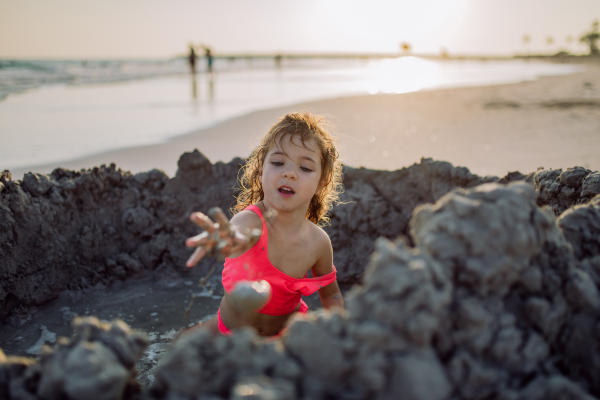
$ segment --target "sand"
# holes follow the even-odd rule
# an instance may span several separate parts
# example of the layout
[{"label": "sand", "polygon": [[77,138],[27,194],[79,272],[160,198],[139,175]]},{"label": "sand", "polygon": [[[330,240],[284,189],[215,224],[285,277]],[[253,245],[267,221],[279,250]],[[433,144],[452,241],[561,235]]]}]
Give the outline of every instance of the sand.
[{"label": "sand", "polygon": [[[154,368],[156,354],[168,345],[156,341],[142,354],[148,340],[121,322],[103,323],[93,318],[74,320],[75,337],[61,340],[38,361],[0,355],[0,391],[16,398],[23,393],[41,398],[125,398],[160,399],[201,395],[239,400],[247,388],[257,389],[257,398],[358,398],[479,399],[500,397],[509,399],[588,398],[600,395],[594,373],[600,364],[597,333],[600,316],[600,198],[600,173],[585,169],[541,170],[526,176],[515,173],[501,179],[477,176],[445,162],[427,159],[406,169],[391,172],[349,168],[344,178],[348,203],[335,208],[327,231],[332,239],[340,283],[361,283],[347,297],[349,314],[317,315],[293,325],[281,343],[260,343],[248,330],[230,338],[213,338],[202,332],[179,341],[152,373],[155,383],[140,394],[135,369],[136,362]],[[163,145],[104,155],[106,161],[90,158],[80,161],[83,168],[115,160],[121,168],[137,171],[159,167],[172,156],[179,161],[179,173],[172,179],[157,171],[132,175],[110,166],[77,173],[59,169],[49,176],[28,174],[23,181],[12,180],[9,174],[0,174],[0,255],[2,277],[0,318],[17,325],[30,318],[28,307],[45,303],[65,290],[78,291],[144,276],[160,282],[178,279],[187,254],[180,241],[190,234],[189,211],[217,204],[227,208],[239,161],[212,165],[198,152],[178,154],[180,145],[189,151],[203,135],[202,150],[214,160],[229,151],[241,151],[241,145],[281,114],[296,107],[258,112]],[[370,164],[391,161],[409,164],[435,150],[439,142],[451,141],[449,154],[482,175],[480,168],[532,171],[541,166],[556,168],[580,165],[596,171],[599,127],[598,70],[515,85],[328,100],[301,107],[333,115],[347,163],[370,159]],[[378,237],[405,237],[394,243]]]},{"label": "sand", "polygon": [[76,170],[113,162],[121,168],[135,173],[157,168],[174,177],[179,155],[197,148],[213,162],[248,156],[253,145],[279,117],[287,112],[306,110],[327,115],[337,133],[344,163],[350,166],[394,170],[410,165],[425,157],[448,161],[455,165],[468,167],[475,174],[503,176],[510,171],[532,172],[541,166],[556,169],[578,165],[594,170],[600,169],[600,158],[597,150],[600,146],[600,64],[587,63],[585,72],[563,76],[547,77],[534,81],[505,85],[425,91],[396,95],[370,95],[332,99],[254,112],[175,139],[167,143],[115,151],[58,164],[12,169],[13,177],[19,179],[28,171],[48,173],[57,167]]},{"label": "sand", "polygon": [[[121,320],[102,322],[95,317],[73,318],[71,338],[57,339],[54,348],[44,350],[38,360],[0,355],[0,393],[11,399],[161,400],[170,399],[349,399],[488,400],[597,399],[600,395],[597,373],[600,362],[598,324],[600,317],[600,196],[572,207],[556,218],[551,208],[537,207],[551,190],[537,184],[552,176],[557,199],[578,191],[584,194],[587,181],[595,176],[595,193],[600,195],[600,175],[575,168],[556,175],[556,171],[542,170],[534,173],[533,182],[489,183],[447,193],[433,204],[422,204],[414,209],[409,227],[414,246],[403,240],[377,239],[362,282],[347,293],[347,311],[312,313],[292,323],[280,341],[261,341],[251,329],[243,328],[231,336],[213,336],[205,329],[184,334],[169,347],[170,333],[164,335],[166,340],[149,344],[151,337],[132,330]],[[143,193],[145,199],[135,213],[144,218],[144,207],[154,207],[157,194],[168,195],[171,189],[180,196],[162,202],[167,210],[186,194],[176,181],[200,175],[206,184],[226,171],[223,164],[203,165],[200,153],[182,156],[178,177],[157,186],[166,179],[156,173],[132,176],[99,168],[72,179],[62,176],[46,197],[42,175],[36,184],[29,177],[22,187],[3,175],[13,220],[28,220],[41,210],[55,212],[65,206],[55,204],[59,197],[75,203],[86,190],[97,193],[106,210],[118,208],[107,204],[118,192]],[[419,175],[417,170],[436,170],[433,179],[418,179],[426,186],[439,189],[453,177],[467,185],[479,180],[462,169],[431,161],[396,172],[353,170],[357,174],[368,172],[375,184],[386,178],[399,183],[382,187],[401,191],[392,197],[398,202],[406,191],[419,198],[419,185],[404,185],[398,175]],[[129,210],[121,218],[122,230],[98,204],[78,214],[96,226],[87,234],[108,222],[122,234],[126,231],[143,235],[151,227]],[[125,255],[94,272],[124,275],[158,248],[160,239],[142,249],[139,262]],[[349,232],[356,215],[362,215],[379,202],[357,201],[362,213],[348,213],[335,224]],[[5,249],[10,255],[16,247],[31,255],[35,241],[23,240],[23,231],[17,228],[15,238]],[[347,192],[361,193],[364,201],[374,196],[356,175]],[[219,191],[215,180],[201,192],[206,196]],[[97,241],[124,240],[113,235],[94,235]],[[81,244],[82,256],[90,255],[96,246]],[[15,275],[21,280],[25,264],[0,271],[21,271]],[[360,247],[366,239],[355,239],[346,246]],[[387,211],[388,219],[397,223],[400,218]],[[32,287],[48,280],[29,279]],[[146,375],[146,389],[137,369]],[[163,263],[174,259],[164,252]],[[50,333],[42,327],[42,341]],[[82,268],[71,268],[71,278]]]}]

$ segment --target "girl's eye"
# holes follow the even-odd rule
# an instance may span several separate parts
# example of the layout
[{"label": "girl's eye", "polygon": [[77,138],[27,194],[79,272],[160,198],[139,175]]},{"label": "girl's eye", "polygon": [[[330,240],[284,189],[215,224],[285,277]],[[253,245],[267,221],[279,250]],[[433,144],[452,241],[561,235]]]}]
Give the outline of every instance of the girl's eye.
[{"label": "girl's eye", "polygon": [[302,170],[306,172],[312,172],[312,170],[308,168],[304,167],[301,167]]},{"label": "girl's eye", "polygon": [[278,166],[282,166],[283,164],[283,163],[278,161],[274,161],[273,160],[272,165]]}]

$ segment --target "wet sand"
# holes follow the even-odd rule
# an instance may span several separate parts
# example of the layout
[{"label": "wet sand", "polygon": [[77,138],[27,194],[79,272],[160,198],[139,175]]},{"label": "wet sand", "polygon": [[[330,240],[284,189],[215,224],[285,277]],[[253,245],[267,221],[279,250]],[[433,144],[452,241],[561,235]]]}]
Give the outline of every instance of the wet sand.
[{"label": "wet sand", "polygon": [[197,148],[213,162],[248,156],[253,145],[276,119],[287,112],[306,110],[327,115],[339,136],[340,149],[344,163],[350,166],[394,170],[410,165],[425,157],[448,161],[455,165],[465,166],[478,175],[502,176],[511,171],[531,172],[541,166],[556,169],[578,165],[594,170],[600,169],[600,158],[596,157],[600,144],[600,65],[591,63],[586,65],[587,71],[566,76],[548,77],[536,81],[493,86],[425,91],[395,95],[370,95],[334,99],[260,111],[230,120],[213,127],[180,137],[164,144],[125,149],[64,163],[12,170],[13,177],[20,179],[28,170],[47,174],[58,166],[75,170],[115,162],[118,167],[135,173],[157,168],[174,177],[179,156],[184,152]]},{"label": "wet sand", "polygon": [[[105,322],[121,319],[132,328],[147,334],[149,343],[137,365],[139,373],[138,380],[143,386],[148,386],[154,381],[153,370],[166,351],[170,348],[170,344],[181,330],[216,316],[223,292],[219,274],[212,276],[204,287],[198,288],[198,282],[204,273],[198,268],[187,275],[164,282],[158,282],[150,277],[142,279],[124,281],[116,280],[110,286],[98,285],[84,290],[63,292],[60,297],[36,308],[31,309],[26,320],[19,326],[4,323],[0,323],[0,348],[8,355],[31,357],[39,357],[44,345],[54,348],[59,337],[69,337],[73,334],[72,319],[78,316],[94,316]],[[303,298],[312,310],[321,307],[318,293]]]}]

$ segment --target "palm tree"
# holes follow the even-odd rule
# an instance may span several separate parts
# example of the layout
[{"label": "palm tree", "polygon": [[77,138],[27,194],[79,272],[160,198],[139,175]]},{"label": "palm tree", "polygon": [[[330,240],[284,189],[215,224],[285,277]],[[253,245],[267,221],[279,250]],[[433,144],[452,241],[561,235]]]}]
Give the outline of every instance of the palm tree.
[{"label": "palm tree", "polygon": [[599,23],[596,19],[592,24],[592,30],[586,33],[580,38],[580,42],[585,43],[589,46],[590,50],[590,55],[600,55],[600,52],[596,43],[596,41],[600,40]]},{"label": "palm tree", "polygon": [[400,45],[400,47],[404,54],[409,54],[411,50],[412,46],[407,42],[402,42]]},{"label": "palm tree", "polygon": [[524,36],[523,34],[522,40],[526,48],[527,56],[529,53],[529,47],[528,45],[531,39],[530,35],[529,34],[525,34]]},{"label": "palm tree", "polygon": [[547,36],[546,39],[546,43],[549,47],[553,47],[552,46],[554,42],[554,38],[551,36]]}]

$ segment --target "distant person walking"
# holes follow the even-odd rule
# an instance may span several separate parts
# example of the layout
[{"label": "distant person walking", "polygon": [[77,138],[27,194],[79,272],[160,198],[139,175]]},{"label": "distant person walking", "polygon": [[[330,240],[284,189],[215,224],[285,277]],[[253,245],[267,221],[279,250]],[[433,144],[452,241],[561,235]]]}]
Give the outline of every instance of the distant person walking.
[{"label": "distant person walking", "polygon": [[210,48],[206,47],[205,48],[205,55],[207,62],[207,72],[212,75],[213,71],[213,56],[211,51]]},{"label": "distant person walking", "polygon": [[191,72],[194,76],[196,73],[196,56],[193,45],[191,44],[189,45],[190,51],[188,57],[188,61],[190,66]]}]

